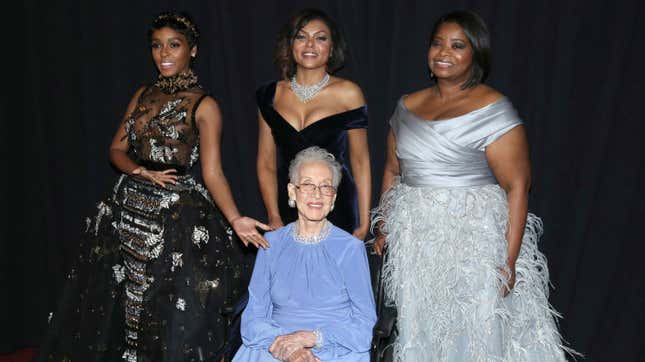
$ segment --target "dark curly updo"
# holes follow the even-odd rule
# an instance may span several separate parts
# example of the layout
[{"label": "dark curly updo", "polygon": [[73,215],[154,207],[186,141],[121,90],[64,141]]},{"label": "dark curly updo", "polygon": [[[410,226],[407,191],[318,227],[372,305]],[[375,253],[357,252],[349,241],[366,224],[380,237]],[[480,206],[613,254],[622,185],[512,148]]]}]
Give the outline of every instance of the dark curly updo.
[{"label": "dark curly updo", "polygon": [[292,51],[292,43],[299,31],[311,21],[315,20],[319,20],[326,24],[331,33],[332,49],[327,64],[327,72],[332,73],[342,68],[345,61],[346,49],[346,45],[344,37],[335,23],[327,14],[320,10],[316,9],[304,9],[291,18],[281,29],[278,36],[274,57],[274,63],[285,80],[296,74],[296,65]]},{"label": "dark curly updo", "polygon": [[163,12],[154,18],[148,30],[148,40],[151,41],[153,33],[161,28],[168,27],[184,35],[188,43],[190,48],[198,45],[199,37],[199,31],[195,23],[190,15],[184,12]]}]

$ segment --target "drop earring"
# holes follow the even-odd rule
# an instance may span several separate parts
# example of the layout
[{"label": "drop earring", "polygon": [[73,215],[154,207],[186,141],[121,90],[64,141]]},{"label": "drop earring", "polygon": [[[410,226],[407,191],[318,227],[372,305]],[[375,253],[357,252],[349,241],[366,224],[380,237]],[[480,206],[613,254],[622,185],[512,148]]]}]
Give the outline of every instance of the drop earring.
[{"label": "drop earring", "polygon": [[294,199],[290,198],[289,197],[288,204],[291,208],[295,208],[296,207],[296,203]]}]

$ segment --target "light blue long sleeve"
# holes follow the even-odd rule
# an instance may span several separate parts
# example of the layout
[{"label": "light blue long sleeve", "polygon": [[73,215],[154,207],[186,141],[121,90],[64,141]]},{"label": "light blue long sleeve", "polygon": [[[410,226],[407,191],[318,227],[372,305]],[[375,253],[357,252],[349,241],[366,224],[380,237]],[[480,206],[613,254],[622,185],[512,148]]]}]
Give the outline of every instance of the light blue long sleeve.
[{"label": "light blue long sleeve", "polygon": [[267,249],[259,249],[256,258],[251,280],[248,288],[249,296],[249,301],[242,315],[241,328],[241,332],[243,343],[250,348],[261,348],[267,350],[277,336],[286,334],[276,321],[271,318],[273,307],[270,294],[271,274],[269,262],[271,258],[271,248]]}]

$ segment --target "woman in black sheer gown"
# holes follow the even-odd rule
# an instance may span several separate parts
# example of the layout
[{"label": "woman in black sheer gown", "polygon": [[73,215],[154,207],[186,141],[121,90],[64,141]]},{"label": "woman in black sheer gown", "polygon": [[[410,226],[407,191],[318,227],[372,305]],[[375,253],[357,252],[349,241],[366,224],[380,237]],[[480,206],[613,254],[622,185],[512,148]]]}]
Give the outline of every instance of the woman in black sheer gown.
[{"label": "woman in black sheer gown", "polygon": [[275,62],[281,72],[282,80],[272,82],[259,88],[257,94],[259,113],[259,139],[257,169],[260,188],[271,227],[276,228],[295,220],[297,216],[295,208],[290,207],[287,194],[288,164],[296,153],[311,146],[320,146],[334,155],[343,167],[343,175],[334,209],[328,217],[331,222],[362,240],[368,232],[371,182],[367,136],[367,107],[361,90],[355,83],[329,74],[342,67],[345,55],[345,42],[334,22],[323,12],[313,9],[305,9],[295,16],[284,26],[279,35],[275,58]]},{"label": "woman in black sheer gown", "polygon": [[[140,88],[134,96],[112,142],[110,153],[111,162],[123,173],[107,198],[99,203],[97,216],[88,219],[77,263],[71,270],[38,360],[72,361],[221,361],[227,354],[226,334],[227,324],[221,310],[228,304],[233,304],[245,292],[250,272],[235,233],[245,243],[266,246],[266,242],[256,229],[270,227],[239,214],[220,164],[220,138],[222,121],[217,102],[201,88],[190,66],[197,53],[198,30],[189,16],[175,13],[164,13],[155,18],[149,31],[152,57],[160,74],[156,83]],[[201,161],[201,177],[190,175],[194,165]]]}]

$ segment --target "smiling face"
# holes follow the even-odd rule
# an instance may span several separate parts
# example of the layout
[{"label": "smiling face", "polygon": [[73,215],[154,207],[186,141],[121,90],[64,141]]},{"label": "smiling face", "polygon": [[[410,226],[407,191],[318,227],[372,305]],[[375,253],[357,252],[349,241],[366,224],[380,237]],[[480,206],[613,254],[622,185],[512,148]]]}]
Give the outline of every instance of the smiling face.
[{"label": "smiling face", "polygon": [[441,25],[432,39],[428,54],[428,65],[433,74],[439,79],[455,80],[460,83],[466,81],[470,74],[473,63],[473,51],[472,46],[460,26],[455,23],[448,22]]},{"label": "smiling face", "polygon": [[190,59],[196,55],[197,50],[196,46],[190,47],[184,35],[168,27],[164,27],[153,32],[151,39],[151,51],[153,60],[157,68],[161,74],[166,77],[172,76],[187,71],[190,66]]},{"label": "smiling face", "polygon": [[295,63],[300,67],[307,69],[313,69],[326,66],[329,59],[332,47],[331,34],[329,27],[322,20],[315,19],[310,21],[302,28],[297,33],[292,42],[292,53]]},{"label": "smiling face", "polygon": [[[333,186],[333,173],[329,166],[323,161],[310,161],[302,163],[298,171],[297,186],[291,183],[288,184],[288,188],[289,198],[294,199],[298,210],[299,217],[309,221],[320,221],[324,220],[331,210],[331,205],[335,202],[336,195],[326,195],[320,190],[320,186]],[[306,192],[301,189],[303,184],[312,184],[317,186],[313,192]]]}]

